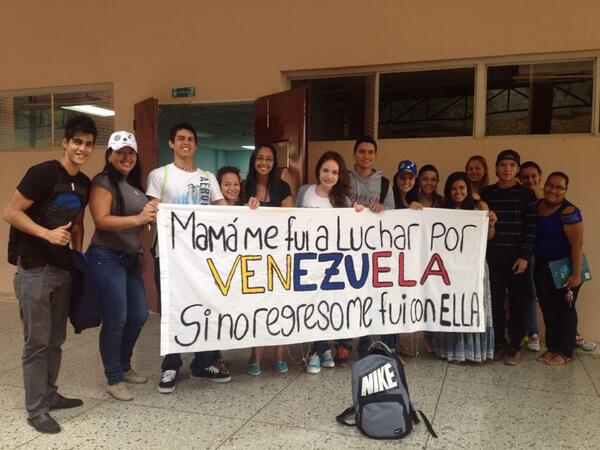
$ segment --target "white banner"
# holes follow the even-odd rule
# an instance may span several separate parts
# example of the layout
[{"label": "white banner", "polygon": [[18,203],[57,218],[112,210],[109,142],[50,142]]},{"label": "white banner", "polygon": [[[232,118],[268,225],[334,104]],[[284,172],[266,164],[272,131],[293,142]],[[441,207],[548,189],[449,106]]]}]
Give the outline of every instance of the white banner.
[{"label": "white banner", "polygon": [[386,211],[377,215],[368,210],[358,213],[352,209],[260,208],[160,204],[158,219],[162,307],[161,330],[161,354],[250,347],[418,331],[484,332],[483,281],[488,219],[486,212],[438,209]]}]

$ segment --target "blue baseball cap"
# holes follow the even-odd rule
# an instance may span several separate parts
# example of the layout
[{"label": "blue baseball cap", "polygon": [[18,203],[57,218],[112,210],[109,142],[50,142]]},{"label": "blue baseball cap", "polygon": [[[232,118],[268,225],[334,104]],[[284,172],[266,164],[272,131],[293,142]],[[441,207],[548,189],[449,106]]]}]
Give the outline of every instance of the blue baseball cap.
[{"label": "blue baseball cap", "polygon": [[398,177],[399,176],[406,173],[410,173],[414,175],[416,178],[417,174],[417,167],[415,163],[409,160],[404,160],[399,163],[397,173]]}]

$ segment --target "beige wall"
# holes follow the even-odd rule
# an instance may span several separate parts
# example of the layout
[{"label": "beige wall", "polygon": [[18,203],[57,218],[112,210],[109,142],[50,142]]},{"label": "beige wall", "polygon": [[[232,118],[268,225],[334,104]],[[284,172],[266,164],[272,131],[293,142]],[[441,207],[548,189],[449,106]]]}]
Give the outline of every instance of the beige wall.
[{"label": "beige wall", "polygon": [[[81,84],[113,82],[117,128],[132,128],[133,104],[151,95],[171,104],[170,88],[194,85],[198,94],[194,102],[246,100],[280,90],[286,86],[285,71],[486,58],[510,55],[537,54],[600,49],[600,29],[596,21],[600,14],[600,1],[582,0],[573,5],[562,0],[531,1],[509,0],[503,2],[481,1],[350,0],[306,1],[277,0],[193,1],[166,2],[146,0],[75,1],[3,0],[0,18],[0,91]],[[594,235],[600,224],[600,212],[596,199],[600,186],[596,173],[600,160],[597,150],[600,138],[594,136],[556,137],[419,139],[380,141],[379,164],[389,177],[400,159],[413,158],[420,164],[432,161],[444,174],[461,168],[469,154],[484,153],[492,163],[498,150],[508,146],[518,149],[525,158],[538,160],[546,171],[562,168],[573,177],[569,197],[583,208],[586,224],[586,250],[593,270],[600,262],[600,249]],[[0,206],[5,204],[22,174],[30,164],[61,154],[57,151],[0,151]],[[579,308],[582,331],[600,339],[595,326],[600,318],[600,306],[593,303],[600,294],[600,283],[593,281],[583,289]],[[351,162],[351,143],[312,143],[309,156],[312,165],[322,148],[341,150]],[[5,264],[6,250],[3,244],[0,249],[0,292],[11,292],[11,268]],[[102,148],[84,171],[91,175],[102,166]],[[0,236],[7,236],[7,226],[1,224]]]}]

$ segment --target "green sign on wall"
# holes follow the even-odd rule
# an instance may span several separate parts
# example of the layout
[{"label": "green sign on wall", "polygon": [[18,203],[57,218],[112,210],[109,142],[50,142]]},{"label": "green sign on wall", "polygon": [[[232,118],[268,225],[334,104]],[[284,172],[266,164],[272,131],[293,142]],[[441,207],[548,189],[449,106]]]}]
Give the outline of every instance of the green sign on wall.
[{"label": "green sign on wall", "polygon": [[181,87],[177,88],[172,88],[172,97],[174,98],[189,97],[193,97],[197,94],[196,93],[195,87]]}]

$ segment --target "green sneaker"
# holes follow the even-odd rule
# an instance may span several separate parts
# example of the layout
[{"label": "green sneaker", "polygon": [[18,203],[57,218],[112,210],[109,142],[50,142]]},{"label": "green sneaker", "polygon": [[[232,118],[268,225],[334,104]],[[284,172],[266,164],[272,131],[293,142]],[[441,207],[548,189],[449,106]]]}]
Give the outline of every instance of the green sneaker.
[{"label": "green sneaker", "polygon": [[275,362],[273,369],[274,367],[275,372],[280,373],[278,374],[283,374],[288,372],[288,365],[286,361],[282,360]]},{"label": "green sneaker", "polygon": [[256,363],[249,363],[247,370],[247,373],[252,376],[258,376],[262,374],[260,364],[255,362]]}]

